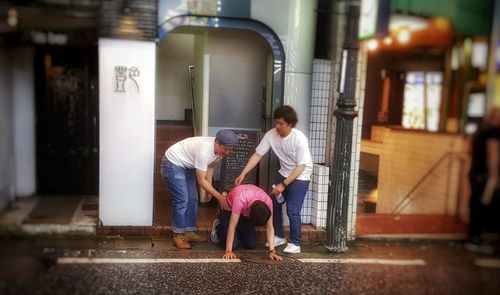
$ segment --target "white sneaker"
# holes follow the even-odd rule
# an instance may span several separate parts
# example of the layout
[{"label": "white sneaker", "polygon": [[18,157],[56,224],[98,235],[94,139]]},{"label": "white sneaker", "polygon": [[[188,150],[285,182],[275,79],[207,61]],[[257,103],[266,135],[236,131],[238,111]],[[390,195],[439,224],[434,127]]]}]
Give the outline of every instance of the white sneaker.
[{"label": "white sneaker", "polygon": [[[284,238],[282,238],[278,236],[274,236],[274,244],[275,248],[277,246],[283,245],[287,243],[287,240]],[[267,241],[265,244],[265,247],[269,247],[269,243]]]},{"label": "white sneaker", "polygon": [[220,243],[220,240],[217,234],[217,227],[219,226],[220,222],[220,221],[218,218],[214,220],[213,223],[210,235],[210,239],[212,243],[216,243],[214,244]]},{"label": "white sneaker", "polygon": [[284,253],[288,253],[295,254],[301,253],[301,249],[300,246],[298,246],[292,243],[288,243],[284,250],[283,251]]},{"label": "white sneaker", "polygon": [[469,251],[472,252],[484,254],[492,254],[495,252],[495,248],[493,246],[486,244],[482,243],[478,243],[468,242],[466,244],[465,242],[464,248]]}]

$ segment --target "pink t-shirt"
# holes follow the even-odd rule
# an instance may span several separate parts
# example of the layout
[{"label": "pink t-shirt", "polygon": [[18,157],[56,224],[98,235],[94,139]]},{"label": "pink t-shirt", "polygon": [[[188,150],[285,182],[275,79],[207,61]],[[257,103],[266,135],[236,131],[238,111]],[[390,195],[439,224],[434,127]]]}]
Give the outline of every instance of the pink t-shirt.
[{"label": "pink t-shirt", "polygon": [[269,195],[264,191],[260,188],[252,184],[243,184],[235,187],[228,193],[227,198],[228,203],[231,208],[232,213],[249,217],[250,213],[250,207],[254,202],[258,200],[264,202],[270,209],[272,214],[273,208],[272,200]]}]

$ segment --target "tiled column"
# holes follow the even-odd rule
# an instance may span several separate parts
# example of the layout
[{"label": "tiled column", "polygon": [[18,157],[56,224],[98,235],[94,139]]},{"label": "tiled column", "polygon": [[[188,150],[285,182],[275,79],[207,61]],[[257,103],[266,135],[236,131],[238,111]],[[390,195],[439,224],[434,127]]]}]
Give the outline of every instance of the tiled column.
[{"label": "tiled column", "polygon": [[315,59],[313,63],[312,83],[311,104],[311,108],[309,140],[311,153],[313,159],[313,163],[325,164],[326,143],[328,119],[328,111],[330,91],[331,63],[329,60]]},{"label": "tiled column", "polygon": [[311,222],[314,227],[319,228],[326,228],[326,217],[328,194],[329,171],[329,167],[321,165],[315,164],[313,169],[312,188],[312,199],[311,218]]}]

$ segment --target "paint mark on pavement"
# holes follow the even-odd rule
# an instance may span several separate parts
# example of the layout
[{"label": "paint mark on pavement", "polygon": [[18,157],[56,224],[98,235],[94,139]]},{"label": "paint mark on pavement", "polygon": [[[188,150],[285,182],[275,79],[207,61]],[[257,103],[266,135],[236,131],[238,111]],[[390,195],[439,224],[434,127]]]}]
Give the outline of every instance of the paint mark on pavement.
[{"label": "paint mark on pavement", "polygon": [[483,258],[479,258],[474,260],[474,265],[481,267],[492,268],[500,268],[500,259],[493,259]]},{"label": "paint mark on pavement", "polygon": [[306,258],[297,260],[306,263],[320,263],[343,264],[377,264],[392,265],[411,266],[415,265],[416,266],[422,266],[426,265],[426,261],[419,259],[412,259],[408,260],[396,259],[370,259],[372,258],[365,259],[357,258],[347,259],[349,258],[343,259],[338,259],[316,258]]},{"label": "paint mark on pavement", "polygon": [[147,259],[125,258],[98,258],[76,257],[58,257],[57,260],[57,264],[150,264],[173,263],[227,263],[242,262],[238,259],[234,259],[230,260],[219,258],[183,259],[178,259],[174,258],[164,259],[159,258],[157,259]]}]

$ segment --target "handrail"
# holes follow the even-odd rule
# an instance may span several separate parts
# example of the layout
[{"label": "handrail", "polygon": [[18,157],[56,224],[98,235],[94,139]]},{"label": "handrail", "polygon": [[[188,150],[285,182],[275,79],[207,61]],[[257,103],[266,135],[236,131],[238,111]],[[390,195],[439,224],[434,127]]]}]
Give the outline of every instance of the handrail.
[{"label": "handrail", "polygon": [[189,65],[188,67],[188,71],[189,81],[191,93],[192,116],[193,132],[194,135],[197,135],[197,119],[195,107],[195,101],[194,76],[194,65]]},{"label": "handrail", "polygon": [[[398,204],[394,209],[393,208],[392,214],[396,214],[396,212],[400,209],[402,210],[410,203],[406,201],[411,199],[411,194],[425,181],[427,177],[429,177],[440,164],[449,156],[453,154],[452,152],[446,152],[427,172],[413,187]],[[402,208],[401,205],[405,202],[406,202]]]}]

